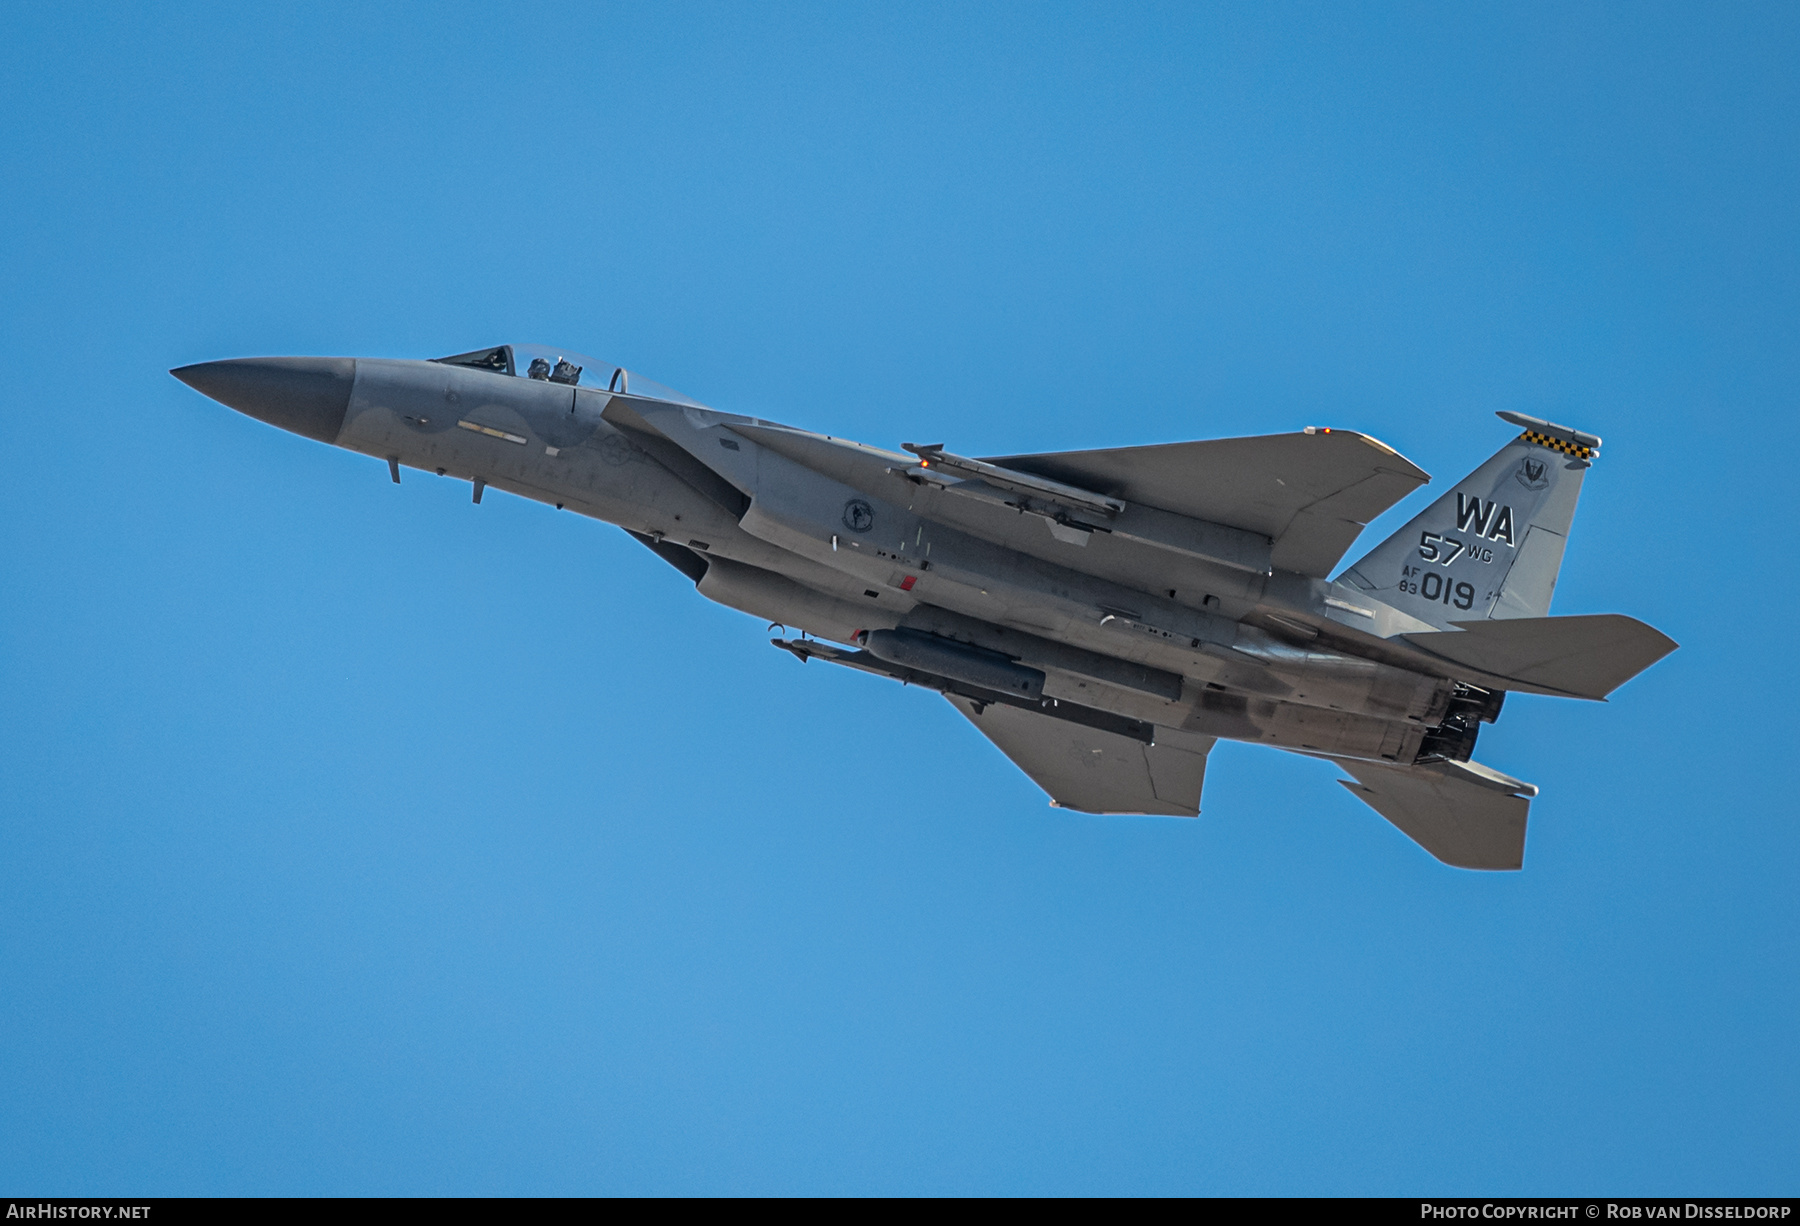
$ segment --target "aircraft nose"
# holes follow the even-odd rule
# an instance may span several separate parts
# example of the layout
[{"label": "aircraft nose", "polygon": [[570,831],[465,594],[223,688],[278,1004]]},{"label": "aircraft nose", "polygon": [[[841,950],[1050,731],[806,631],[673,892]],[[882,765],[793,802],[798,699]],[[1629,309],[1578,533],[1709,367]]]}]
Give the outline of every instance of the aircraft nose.
[{"label": "aircraft nose", "polygon": [[348,358],[277,357],[222,360],[174,368],[170,373],[198,391],[238,411],[294,433],[328,443],[334,443],[343,425],[354,382],[356,360]]}]

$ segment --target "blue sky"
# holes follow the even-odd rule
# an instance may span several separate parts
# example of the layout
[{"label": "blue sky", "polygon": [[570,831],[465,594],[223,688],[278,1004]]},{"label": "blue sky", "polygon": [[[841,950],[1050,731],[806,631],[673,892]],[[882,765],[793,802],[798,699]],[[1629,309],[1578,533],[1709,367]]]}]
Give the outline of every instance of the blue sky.
[{"label": "blue sky", "polygon": [[[1793,621],[1800,18],[1786,5],[1303,6],[12,6],[0,58],[0,315],[9,341],[0,508],[0,1194],[838,1192],[1791,1194],[1800,1162]],[[1507,438],[1499,408],[1552,417],[1607,438],[1578,517],[1555,611],[1633,613],[1683,646],[1604,705],[1514,697],[1480,757],[1541,786],[1522,874],[1443,869],[1336,785],[1329,765],[1235,744],[1216,750],[1199,820],[1104,819],[1059,812],[938,698],[775,653],[760,623],[709,603],[615,528],[414,474],[288,436],[200,398],[164,372],[192,360],[271,353],[425,356],[533,339],[616,360],[713,404],[886,445],[924,437],[975,454],[1158,442],[1329,425],[1371,432],[1450,482]],[[1421,493],[1374,527],[1377,540],[1431,497]]]}]

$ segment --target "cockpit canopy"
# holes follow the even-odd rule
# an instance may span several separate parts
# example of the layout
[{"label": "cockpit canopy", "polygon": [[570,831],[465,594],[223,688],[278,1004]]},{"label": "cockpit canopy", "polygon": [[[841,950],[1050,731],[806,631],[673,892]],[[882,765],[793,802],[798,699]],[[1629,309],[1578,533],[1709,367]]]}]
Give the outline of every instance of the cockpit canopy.
[{"label": "cockpit canopy", "polygon": [[601,362],[576,353],[536,344],[517,344],[500,346],[434,359],[438,363],[492,371],[497,374],[592,388],[673,403],[704,407],[698,401],[614,364]]}]

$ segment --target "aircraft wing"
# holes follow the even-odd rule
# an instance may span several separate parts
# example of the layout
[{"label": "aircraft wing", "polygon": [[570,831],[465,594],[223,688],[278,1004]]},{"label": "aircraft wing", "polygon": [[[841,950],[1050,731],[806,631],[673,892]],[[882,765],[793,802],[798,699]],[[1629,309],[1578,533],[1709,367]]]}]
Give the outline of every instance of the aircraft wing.
[{"label": "aircraft wing", "polygon": [[985,461],[1193,518],[1259,533],[1274,540],[1273,566],[1325,578],[1369,521],[1430,479],[1425,472],[1377,440],[1348,430],[1319,431],[1100,450],[989,457]]},{"label": "aircraft wing", "polygon": [[1406,768],[1358,760],[1332,759],[1356,780],[1339,782],[1441,862],[1460,868],[1514,871],[1521,868],[1530,800],[1537,788],[1476,763],[1440,762]]},{"label": "aircraft wing", "polygon": [[1098,814],[1198,815],[1207,756],[1215,739],[1158,729],[1158,735],[1181,740],[1181,744],[1144,742],[1131,736],[1057,719],[1015,706],[979,702],[947,692],[946,698],[1061,807]]}]

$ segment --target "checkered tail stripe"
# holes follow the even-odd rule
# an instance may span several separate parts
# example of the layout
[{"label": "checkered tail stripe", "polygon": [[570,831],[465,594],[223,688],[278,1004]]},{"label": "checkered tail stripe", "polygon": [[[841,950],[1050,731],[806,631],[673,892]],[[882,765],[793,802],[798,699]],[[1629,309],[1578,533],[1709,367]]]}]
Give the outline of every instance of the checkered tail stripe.
[{"label": "checkered tail stripe", "polygon": [[1551,437],[1532,430],[1526,430],[1519,436],[1522,440],[1583,460],[1592,460],[1597,454],[1597,450],[1576,443]]}]

